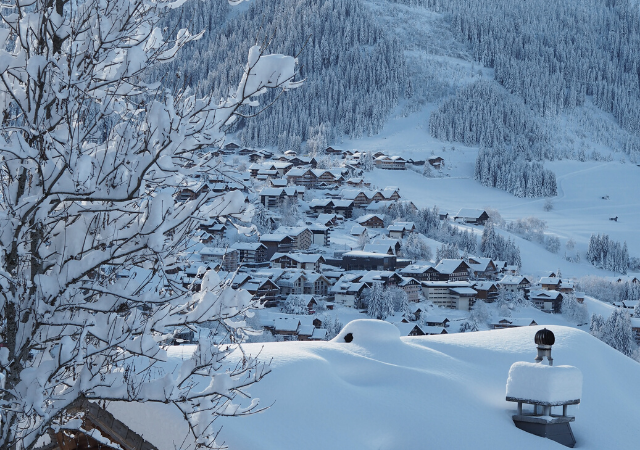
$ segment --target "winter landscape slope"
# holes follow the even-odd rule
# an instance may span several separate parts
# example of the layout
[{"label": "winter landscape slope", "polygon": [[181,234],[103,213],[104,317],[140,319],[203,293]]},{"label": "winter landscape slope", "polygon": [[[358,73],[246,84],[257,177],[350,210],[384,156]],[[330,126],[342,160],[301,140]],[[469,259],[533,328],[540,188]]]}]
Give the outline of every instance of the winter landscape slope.
[{"label": "winter landscape slope", "polygon": [[[262,359],[271,360],[272,373],[251,389],[251,395],[259,398],[266,411],[244,418],[222,418],[218,423],[222,428],[219,438],[233,449],[320,449],[335,448],[400,450],[408,448],[473,449],[517,448],[522,449],[560,449],[564,447],[552,441],[531,435],[517,429],[511,419],[516,405],[505,401],[505,388],[509,367],[516,361],[532,361],[536,354],[533,337],[538,327],[437,336],[400,338],[394,325],[379,321],[351,322],[332,342],[250,344],[245,349],[251,353],[261,352]],[[568,411],[577,418],[572,425],[578,448],[600,450],[608,448],[624,450],[637,448],[640,436],[634,415],[640,395],[640,365],[582,331],[567,327],[549,326],[556,336],[553,354],[555,365],[571,365],[579,368],[584,376],[582,403]],[[187,432],[176,423],[155,429],[156,414],[167,414],[169,407],[146,404],[121,408],[113,403],[108,407],[131,427],[164,450],[173,449]],[[168,367],[190,353],[192,348],[186,346],[171,349]],[[345,343],[343,337],[351,331],[354,342]],[[179,420],[180,414],[177,410],[172,413]]]}]

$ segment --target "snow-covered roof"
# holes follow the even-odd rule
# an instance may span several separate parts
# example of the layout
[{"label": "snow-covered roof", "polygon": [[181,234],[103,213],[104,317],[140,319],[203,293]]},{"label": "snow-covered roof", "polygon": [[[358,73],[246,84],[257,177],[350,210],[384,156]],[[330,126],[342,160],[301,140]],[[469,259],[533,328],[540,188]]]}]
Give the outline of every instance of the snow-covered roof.
[{"label": "snow-covered roof", "polygon": [[394,325],[399,329],[401,337],[402,336],[409,336],[413,329],[417,327],[420,331],[424,332],[421,327],[417,324],[416,323],[394,322],[393,325]]},{"label": "snow-covered roof", "polygon": [[310,338],[312,340],[325,340],[327,337],[328,332],[326,329],[320,328],[315,328]]},{"label": "snow-covered roof", "polygon": [[439,272],[445,274],[449,274],[454,273],[459,266],[465,262],[463,260],[455,259],[443,259],[436,265],[435,269]]},{"label": "snow-covered roof", "polygon": [[363,249],[363,251],[368,252],[388,254],[389,250],[393,254],[395,254],[395,247],[391,244],[366,244]]},{"label": "snow-covered roof", "polygon": [[274,330],[278,331],[291,332],[296,332],[300,324],[300,320],[297,318],[283,317],[279,317],[274,320]]},{"label": "snow-covered roof", "polygon": [[358,217],[355,221],[360,224],[361,224],[371,219],[376,218],[382,221],[384,217],[384,215],[372,214],[368,214]]},{"label": "snow-covered roof", "polygon": [[461,208],[458,212],[454,217],[477,219],[484,213],[487,211],[480,209]]},{"label": "snow-covered roof", "polygon": [[468,296],[477,294],[477,291],[472,288],[468,287],[454,287],[449,290],[459,295]]}]

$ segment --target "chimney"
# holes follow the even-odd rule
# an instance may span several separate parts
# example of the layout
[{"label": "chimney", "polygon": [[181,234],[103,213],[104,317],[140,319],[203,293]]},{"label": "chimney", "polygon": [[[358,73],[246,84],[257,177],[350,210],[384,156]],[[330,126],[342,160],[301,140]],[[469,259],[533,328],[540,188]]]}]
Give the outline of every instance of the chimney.
[{"label": "chimney", "polygon": [[[576,443],[570,424],[576,418],[568,415],[568,405],[579,405],[582,392],[582,373],[578,368],[570,366],[559,366],[553,367],[553,360],[551,356],[551,348],[555,341],[554,333],[545,328],[536,332],[535,339],[538,353],[534,363],[524,362],[515,362],[510,369],[506,388],[507,394],[505,400],[518,403],[517,412],[512,418],[517,428],[540,437],[548,438],[568,447],[573,448]],[[540,364],[545,356],[548,361],[549,365]],[[557,411],[561,406],[563,411]]]}]

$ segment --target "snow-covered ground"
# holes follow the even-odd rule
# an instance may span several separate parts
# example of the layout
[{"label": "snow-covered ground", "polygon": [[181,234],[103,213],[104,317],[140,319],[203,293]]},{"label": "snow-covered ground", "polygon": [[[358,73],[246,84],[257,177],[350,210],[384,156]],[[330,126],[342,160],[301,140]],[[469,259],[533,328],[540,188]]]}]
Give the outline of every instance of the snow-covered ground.
[{"label": "snow-covered ground", "polygon": [[[536,353],[533,337],[540,326],[442,336],[399,338],[395,326],[379,321],[352,322],[333,342],[303,342],[251,344],[244,349],[271,361],[272,373],[249,390],[269,410],[244,418],[221,418],[216,424],[223,427],[218,440],[233,449],[306,449],[376,449],[389,450],[413,448],[454,449],[562,449],[558,443],[517,430],[511,419],[517,405],[505,401],[505,387],[510,366],[517,361],[533,361]],[[640,393],[640,365],[582,331],[566,327],[550,326],[557,339],[552,351],[555,365],[572,365],[581,370],[584,378],[582,404],[569,407],[569,414],[577,416],[572,427],[579,449],[636,449],[640,440],[640,431],[635,414]],[[137,405],[120,408],[113,404],[109,408],[129,426],[163,450],[174,450],[174,444],[180,444],[186,431],[180,424],[180,413],[164,405]],[[170,349],[170,358],[182,359],[193,351],[188,345]],[[158,414],[163,414],[163,427],[153,427]],[[353,342],[345,343],[342,336],[353,332]]]}]

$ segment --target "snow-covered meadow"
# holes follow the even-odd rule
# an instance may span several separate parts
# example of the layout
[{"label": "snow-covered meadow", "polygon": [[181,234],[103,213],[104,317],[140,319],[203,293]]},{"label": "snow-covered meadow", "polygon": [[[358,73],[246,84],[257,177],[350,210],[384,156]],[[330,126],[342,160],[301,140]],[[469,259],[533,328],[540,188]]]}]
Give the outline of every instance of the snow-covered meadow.
[{"label": "snow-covered meadow", "polygon": [[[266,411],[244,418],[220,418],[217,424],[223,427],[218,439],[234,449],[320,449],[335,448],[399,450],[409,448],[459,449],[559,449],[564,447],[552,441],[534,436],[517,429],[511,419],[517,406],[505,400],[507,378],[510,366],[517,361],[533,362],[536,352],[533,336],[539,327],[438,336],[400,338],[394,326],[385,322],[368,320],[350,323],[332,342],[295,342],[246,345],[245,350],[271,362],[272,373],[251,389],[251,394],[259,398]],[[582,404],[569,407],[569,414],[577,417],[572,426],[578,448],[600,450],[607,448],[634,449],[640,440],[640,432],[634,414],[640,394],[640,365],[582,331],[566,327],[550,326],[556,337],[552,352],[555,364],[576,366],[584,375]],[[180,412],[164,405],[128,405],[123,409],[112,403],[109,409],[161,450],[169,450],[181,443],[186,431],[179,424]],[[193,347],[181,346],[170,350],[169,366],[190,355]],[[165,426],[157,427],[157,414],[163,414]],[[343,336],[352,332],[353,342],[346,343]]]}]

